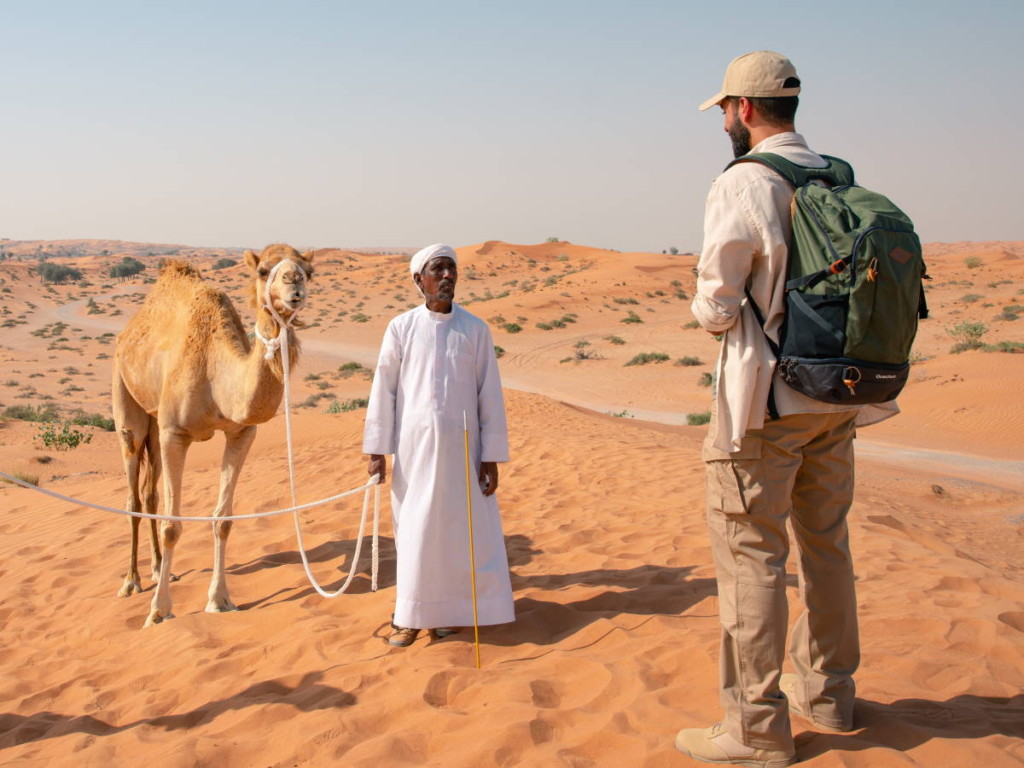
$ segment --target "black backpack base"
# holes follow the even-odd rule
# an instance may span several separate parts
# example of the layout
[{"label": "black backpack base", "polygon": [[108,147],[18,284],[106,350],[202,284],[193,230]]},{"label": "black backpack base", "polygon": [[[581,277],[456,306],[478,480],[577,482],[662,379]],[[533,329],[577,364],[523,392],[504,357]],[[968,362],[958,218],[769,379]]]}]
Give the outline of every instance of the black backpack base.
[{"label": "black backpack base", "polygon": [[778,371],[786,384],[809,397],[819,401],[840,405],[854,405],[887,402],[896,399],[909,379],[910,363],[894,364],[861,361],[848,358],[817,358],[781,357],[778,364]]}]

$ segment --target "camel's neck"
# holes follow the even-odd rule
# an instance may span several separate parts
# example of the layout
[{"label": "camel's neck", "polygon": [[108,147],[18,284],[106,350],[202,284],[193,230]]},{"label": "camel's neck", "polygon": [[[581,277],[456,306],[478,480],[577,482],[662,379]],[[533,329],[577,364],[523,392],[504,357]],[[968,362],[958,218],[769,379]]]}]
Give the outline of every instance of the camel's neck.
[{"label": "camel's neck", "polygon": [[[236,418],[231,419],[240,423],[257,424],[265,422],[274,416],[278,409],[284,392],[284,374],[282,364],[282,348],[277,348],[270,360],[266,360],[267,346],[257,337],[246,360],[245,385],[239,389],[236,404]],[[292,329],[282,329],[264,308],[257,312],[256,328],[263,339],[285,341],[283,334],[287,333],[287,348],[291,367],[298,361],[298,342]]]}]

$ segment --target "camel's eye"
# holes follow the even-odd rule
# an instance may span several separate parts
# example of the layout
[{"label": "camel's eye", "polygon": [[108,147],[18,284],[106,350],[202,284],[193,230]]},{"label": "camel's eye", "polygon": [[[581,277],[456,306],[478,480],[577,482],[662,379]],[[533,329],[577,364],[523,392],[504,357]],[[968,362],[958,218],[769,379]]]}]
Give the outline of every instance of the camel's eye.
[{"label": "camel's eye", "polygon": [[261,267],[256,271],[260,278],[265,279],[269,276],[269,269],[265,267]]}]

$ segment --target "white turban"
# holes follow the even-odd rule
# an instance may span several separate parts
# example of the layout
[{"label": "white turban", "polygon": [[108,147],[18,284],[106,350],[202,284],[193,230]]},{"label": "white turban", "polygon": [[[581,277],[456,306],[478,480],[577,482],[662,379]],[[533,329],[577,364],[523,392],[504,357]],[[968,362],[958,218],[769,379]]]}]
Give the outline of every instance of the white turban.
[{"label": "white turban", "polygon": [[439,243],[425,247],[412,256],[410,263],[410,271],[411,275],[421,273],[423,269],[431,259],[439,257],[447,257],[452,259],[457,265],[457,256],[455,251],[451,246]]}]

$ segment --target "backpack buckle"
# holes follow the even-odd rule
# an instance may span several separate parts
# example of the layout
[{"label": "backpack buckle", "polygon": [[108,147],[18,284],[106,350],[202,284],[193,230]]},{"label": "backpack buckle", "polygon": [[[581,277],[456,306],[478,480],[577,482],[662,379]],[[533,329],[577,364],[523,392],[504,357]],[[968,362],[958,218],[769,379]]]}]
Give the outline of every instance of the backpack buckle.
[{"label": "backpack buckle", "polygon": [[841,274],[846,268],[846,263],[844,259],[838,259],[830,264],[829,269],[830,272],[835,275]]}]

